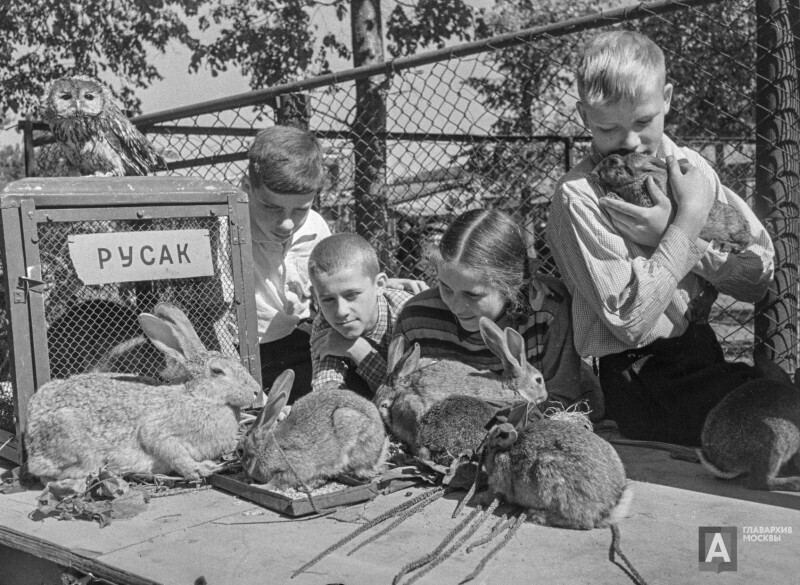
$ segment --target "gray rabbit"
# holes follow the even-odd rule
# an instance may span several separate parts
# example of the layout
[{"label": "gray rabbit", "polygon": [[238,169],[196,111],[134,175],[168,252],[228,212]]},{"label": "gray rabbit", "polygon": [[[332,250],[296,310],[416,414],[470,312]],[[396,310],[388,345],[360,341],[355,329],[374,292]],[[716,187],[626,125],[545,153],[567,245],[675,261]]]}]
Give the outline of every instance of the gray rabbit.
[{"label": "gray rabbit", "polygon": [[387,366],[390,373],[385,384],[377,390],[374,400],[387,427],[393,435],[416,451],[418,446],[419,423],[424,414],[438,402],[452,395],[463,395],[477,397],[494,407],[495,411],[524,399],[536,404],[545,400],[547,395],[542,374],[527,361],[524,340],[516,330],[507,327],[504,332],[492,320],[483,317],[479,324],[482,337],[487,346],[503,363],[504,371],[500,376],[488,371],[482,371],[461,362],[453,360],[420,360],[420,349],[418,344],[404,354],[405,342],[403,337],[396,337],[389,346]]},{"label": "gray rabbit", "polygon": [[45,383],[30,400],[25,435],[28,471],[44,481],[83,477],[105,465],[119,473],[166,473],[173,470],[189,480],[207,476],[219,468],[215,460],[236,448],[240,409],[251,405],[261,393],[260,386],[235,357],[208,350],[201,343],[192,325],[182,311],[174,305],[162,303],[154,307],[154,314],[143,313],[137,318],[146,335],[161,352],[180,363],[191,378],[183,385],[153,386],[148,379],[130,375],[91,373]]},{"label": "gray rabbit", "polygon": [[317,391],[306,395],[296,401],[285,421],[277,422],[282,409],[288,399],[294,376],[290,369],[279,376],[269,393],[267,403],[245,436],[240,447],[242,465],[248,477],[271,488],[301,487],[312,489],[337,475],[347,474],[364,479],[370,479],[381,471],[387,458],[389,442],[378,410],[370,401],[349,390],[342,389]]},{"label": "gray rabbit", "polygon": [[743,384],[723,398],[708,414],[701,435],[702,448],[697,451],[701,461],[716,477],[731,479],[745,473],[749,474],[748,481],[750,489],[800,491],[800,476],[786,477],[776,477],[782,466],[791,461],[796,469],[796,473],[800,473],[800,390],[790,383],[771,379],[756,379]]},{"label": "gray rabbit", "polygon": [[575,422],[549,419],[533,419],[520,431],[507,421],[494,426],[488,434],[485,466],[491,495],[501,495],[506,502],[527,508],[533,522],[545,525],[576,529],[589,529],[615,524],[628,515],[633,493],[627,481],[624,467],[614,448],[606,441]]}]

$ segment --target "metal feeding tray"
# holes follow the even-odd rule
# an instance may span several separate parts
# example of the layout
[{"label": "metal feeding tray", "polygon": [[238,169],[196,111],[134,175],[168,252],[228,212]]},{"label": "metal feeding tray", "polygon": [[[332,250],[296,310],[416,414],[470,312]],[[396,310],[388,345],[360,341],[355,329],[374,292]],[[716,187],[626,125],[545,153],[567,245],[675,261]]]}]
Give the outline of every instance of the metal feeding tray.
[{"label": "metal feeding tray", "polygon": [[411,486],[419,482],[422,477],[414,468],[395,468],[371,481],[360,485],[349,485],[341,484],[342,488],[327,492],[325,486],[311,492],[312,503],[305,493],[297,492],[295,497],[276,491],[270,490],[258,484],[247,483],[242,473],[214,474],[208,478],[211,485],[269,509],[293,517],[312,514],[320,510],[350,505],[370,500],[381,494],[391,493]]}]

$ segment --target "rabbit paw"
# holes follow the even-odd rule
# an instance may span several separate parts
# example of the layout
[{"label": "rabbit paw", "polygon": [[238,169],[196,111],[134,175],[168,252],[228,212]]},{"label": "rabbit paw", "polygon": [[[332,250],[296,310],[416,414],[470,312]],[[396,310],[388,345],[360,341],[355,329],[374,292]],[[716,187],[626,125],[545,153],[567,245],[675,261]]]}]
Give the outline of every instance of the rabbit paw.
[{"label": "rabbit paw", "polygon": [[209,476],[222,468],[222,464],[211,460],[203,460],[205,461],[196,462],[192,471],[185,477],[190,480],[198,480],[201,478]]}]

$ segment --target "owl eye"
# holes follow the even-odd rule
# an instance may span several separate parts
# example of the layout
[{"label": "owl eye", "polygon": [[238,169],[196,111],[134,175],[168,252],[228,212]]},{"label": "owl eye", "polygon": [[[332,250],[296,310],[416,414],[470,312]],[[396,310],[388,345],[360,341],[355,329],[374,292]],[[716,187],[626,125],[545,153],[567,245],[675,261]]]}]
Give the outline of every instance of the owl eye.
[{"label": "owl eye", "polygon": [[94,94],[90,93],[85,93],[84,96],[85,99],[89,101],[91,101],[95,98]]},{"label": "owl eye", "polygon": [[70,93],[63,93],[59,96],[64,100],[68,100],[72,99],[72,94]]}]

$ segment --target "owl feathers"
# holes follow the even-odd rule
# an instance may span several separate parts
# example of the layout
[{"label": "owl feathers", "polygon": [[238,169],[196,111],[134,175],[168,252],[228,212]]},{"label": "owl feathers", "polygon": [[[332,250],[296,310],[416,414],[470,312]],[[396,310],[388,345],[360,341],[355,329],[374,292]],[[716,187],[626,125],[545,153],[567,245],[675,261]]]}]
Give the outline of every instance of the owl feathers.
[{"label": "owl feathers", "polygon": [[127,118],[119,108],[109,88],[93,78],[85,76],[74,76],[56,79],[46,89],[41,106],[43,116],[67,160],[83,175],[129,176],[146,175],[155,170],[167,168],[163,158],[146,138]]}]

